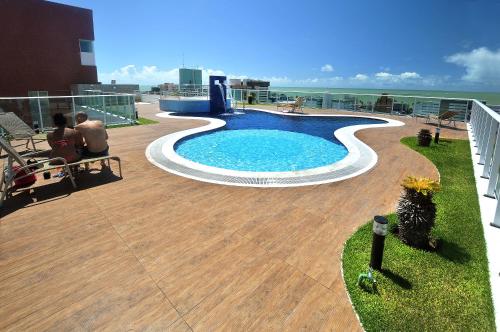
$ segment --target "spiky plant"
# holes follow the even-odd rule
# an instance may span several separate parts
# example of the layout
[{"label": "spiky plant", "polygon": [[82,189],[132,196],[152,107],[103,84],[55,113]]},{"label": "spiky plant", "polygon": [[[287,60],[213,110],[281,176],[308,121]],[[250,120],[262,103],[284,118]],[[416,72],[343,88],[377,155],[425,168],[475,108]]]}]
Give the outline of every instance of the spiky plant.
[{"label": "spiky plant", "polygon": [[417,139],[418,137],[418,145],[422,146],[426,146],[426,147],[430,146],[430,144],[432,140],[432,136],[431,132],[427,129],[421,129],[418,134]]},{"label": "spiky plant", "polygon": [[435,205],[432,200],[434,192],[438,191],[440,187],[436,181],[426,178],[418,178],[409,176],[402,182],[403,192],[397,206],[397,214],[399,221],[398,227],[400,239],[405,243],[413,247],[426,249],[429,245],[430,237],[430,233],[435,223],[436,209]]}]

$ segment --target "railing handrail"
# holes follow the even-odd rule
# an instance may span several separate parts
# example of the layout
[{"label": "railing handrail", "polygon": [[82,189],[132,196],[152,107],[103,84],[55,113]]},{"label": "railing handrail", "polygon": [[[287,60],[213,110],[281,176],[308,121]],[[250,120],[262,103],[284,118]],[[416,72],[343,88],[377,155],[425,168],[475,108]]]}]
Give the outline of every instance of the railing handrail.
[{"label": "railing handrail", "polygon": [[497,113],[489,107],[481,102],[475,99],[473,99],[473,103],[474,102],[491,116],[496,122],[500,123],[500,114]]},{"label": "railing handrail", "polygon": [[50,99],[55,98],[53,99],[61,98],[59,99],[66,98],[81,98],[86,97],[84,98],[95,97],[100,97],[121,96],[135,96],[134,94],[122,93],[116,93],[115,94],[111,94],[89,95],[80,95],[58,96],[35,96],[27,97],[29,96],[23,97],[25,96],[19,97],[0,97],[0,100],[25,99],[25,100],[36,99]]},{"label": "railing handrail", "polygon": [[[475,100],[471,98],[460,98],[432,96],[425,96],[405,95],[389,94],[381,93],[377,94],[371,93],[362,94],[364,93],[333,92],[323,91],[325,92],[313,91],[286,90],[277,90],[269,89],[266,91],[279,93],[290,93],[313,94],[318,94],[325,95],[323,94],[338,95],[342,95],[365,96],[385,96],[390,97],[411,98],[428,99],[451,100],[467,101],[467,102]],[[230,88],[234,91],[265,91],[267,90],[243,88]]]}]

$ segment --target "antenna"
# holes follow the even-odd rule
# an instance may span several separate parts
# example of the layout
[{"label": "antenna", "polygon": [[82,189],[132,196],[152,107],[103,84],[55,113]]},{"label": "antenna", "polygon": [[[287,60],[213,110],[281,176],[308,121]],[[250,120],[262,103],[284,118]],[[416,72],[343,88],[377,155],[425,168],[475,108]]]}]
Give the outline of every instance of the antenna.
[{"label": "antenna", "polygon": [[184,53],[182,53],[182,68],[186,67],[184,65]]}]

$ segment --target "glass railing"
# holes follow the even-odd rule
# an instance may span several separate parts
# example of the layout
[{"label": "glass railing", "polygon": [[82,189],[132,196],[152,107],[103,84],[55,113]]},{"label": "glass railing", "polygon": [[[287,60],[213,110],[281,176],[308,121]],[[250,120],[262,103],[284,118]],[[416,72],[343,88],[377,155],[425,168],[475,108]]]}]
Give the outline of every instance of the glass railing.
[{"label": "glass railing", "polygon": [[202,97],[205,99],[209,99],[209,87],[206,85],[184,85],[182,86],[178,86],[174,89],[166,90],[160,92],[160,99],[181,99],[184,97]]},{"label": "glass railing", "polygon": [[100,120],[107,126],[133,124],[137,119],[133,94],[87,94],[89,95],[69,96],[52,96],[30,97],[0,97],[0,109],[4,112],[13,112],[25,122],[34,128],[38,128],[42,130],[48,130],[53,127],[52,116],[57,113],[64,113],[69,120],[68,123],[75,125],[75,117],[77,112],[85,112],[91,120]]},{"label": "glass railing", "polygon": [[472,104],[472,99],[449,98],[416,96],[382,94],[373,94],[314,92],[294,91],[266,90],[232,89],[233,103],[233,107],[240,107],[243,105],[253,104],[274,105],[285,102],[294,102],[298,97],[302,97],[304,101],[303,108],[319,109],[342,110],[373,113],[403,115],[421,117],[428,117],[432,115],[438,116],[443,113],[448,111],[452,111],[456,113],[454,119],[458,121],[463,121],[468,117]]}]

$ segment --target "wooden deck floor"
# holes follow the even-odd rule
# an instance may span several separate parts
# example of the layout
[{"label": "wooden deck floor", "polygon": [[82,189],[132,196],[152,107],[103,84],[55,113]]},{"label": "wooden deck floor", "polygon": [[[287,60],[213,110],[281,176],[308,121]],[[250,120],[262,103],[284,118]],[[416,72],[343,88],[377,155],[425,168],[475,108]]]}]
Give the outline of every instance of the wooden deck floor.
[{"label": "wooden deck floor", "polygon": [[[412,135],[427,125],[414,119],[396,118],[407,123],[405,127],[368,129],[357,134],[379,154],[379,164],[368,173],[342,182],[308,187],[266,189],[233,187],[203,183],[170,174],[150,164],[144,156],[146,145],[164,134],[199,125],[201,121],[160,119],[161,124],[109,130],[111,151],[122,158],[124,179],[120,180],[109,173],[86,175],[80,179],[80,190],[74,192],[66,181],[35,188],[31,194],[21,193],[9,200],[1,212],[0,235],[0,330],[171,330],[175,331],[256,330],[361,330],[343,286],[340,264],[343,243],[355,229],[375,215],[393,211],[399,194],[401,178],[410,174],[437,177],[437,171],[429,161],[399,143],[401,137]],[[140,105],[140,115],[151,117],[158,111],[158,105]],[[465,130],[444,129],[441,136],[466,138]]]}]

